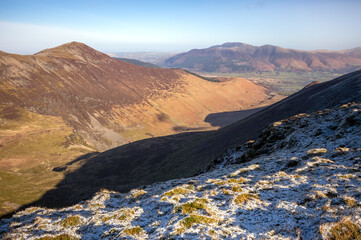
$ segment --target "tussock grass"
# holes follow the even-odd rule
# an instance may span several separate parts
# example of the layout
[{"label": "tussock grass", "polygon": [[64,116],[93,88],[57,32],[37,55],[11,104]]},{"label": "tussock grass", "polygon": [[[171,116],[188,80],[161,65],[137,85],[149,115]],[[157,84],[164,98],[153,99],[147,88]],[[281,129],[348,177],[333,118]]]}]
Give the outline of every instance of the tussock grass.
[{"label": "tussock grass", "polygon": [[361,240],[361,229],[358,225],[348,220],[345,221],[341,221],[336,224],[330,229],[330,233],[331,235],[329,239],[330,240]]},{"label": "tussock grass", "polygon": [[122,234],[129,236],[135,235],[136,236],[141,235],[144,231],[140,226],[136,226],[136,227],[129,228],[122,231]]},{"label": "tussock grass", "polygon": [[75,240],[79,239],[71,236],[72,235],[66,234],[60,234],[62,235],[53,236],[55,237],[51,236],[46,236],[39,238],[35,239],[38,240]]},{"label": "tussock grass", "polygon": [[66,218],[60,222],[60,225],[64,227],[73,227],[79,225],[81,223],[81,219],[80,216],[76,215],[75,216],[71,216]]},{"label": "tussock grass", "polygon": [[132,198],[134,199],[139,197],[147,193],[148,192],[142,189],[134,189],[130,191],[131,195],[131,199]]},{"label": "tussock grass", "polygon": [[353,198],[349,197],[344,197],[344,199],[343,199],[347,206],[352,207],[356,206],[357,205],[357,201]]},{"label": "tussock grass", "polygon": [[240,178],[231,178],[223,180],[221,179],[209,179],[208,181],[218,185],[236,184],[241,184],[247,181],[248,180],[242,177],[238,177]]},{"label": "tussock grass", "polygon": [[183,195],[188,194],[194,190],[194,186],[192,185],[184,185],[180,187],[177,187],[168,191],[162,194],[164,195],[161,196],[166,196],[170,197],[176,195]]},{"label": "tussock grass", "polygon": [[234,202],[239,205],[241,205],[248,201],[252,199],[259,199],[259,196],[257,194],[253,194],[243,193],[245,194],[241,194],[235,197]]},{"label": "tussock grass", "polygon": [[187,229],[192,227],[193,224],[210,224],[215,223],[218,221],[214,218],[208,217],[207,216],[191,214],[191,215],[185,218],[181,221],[181,225],[185,228]]},{"label": "tussock grass", "polygon": [[176,206],[175,209],[176,212],[180,210],[182,211],[182,214],[190,214],[198,210],[205,210],[208,214],[208,209],[206,205],[207,202],[208,204],[208,200],[203,198],[198,198],[200,199],[195,199],[194,201],[183,204],[180,206]]}]

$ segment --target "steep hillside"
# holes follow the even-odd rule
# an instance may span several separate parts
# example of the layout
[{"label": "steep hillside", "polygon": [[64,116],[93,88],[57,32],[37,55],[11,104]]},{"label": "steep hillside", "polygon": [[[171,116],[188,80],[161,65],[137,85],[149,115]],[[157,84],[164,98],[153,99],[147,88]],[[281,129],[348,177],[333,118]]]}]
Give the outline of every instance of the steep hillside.
[{"label": "steep hillside", "polygon": [[209,113],[245,109],[264,103],[271,97],[264,88],[244,79],[236,78],[231,81],[219,83],[206,81],[182,70],[166,69],[153,69],[134,65],[114,59],[81,43],[72,42],[55,48],[45,50],[33,55],[17,55],[0,52],[0,100],[2,104],[11,105],[42,114],[61,116],[68,125],[72,127],[91,144],[101,149],[106,149],[144,138],[169,134],[185,129],[203,129],[211,126],[203,121]]},{"label": "steep hillside", "polygon": [[272,124],[262,134],[245,152],[235,152],[226,157],[242,156],[251,149],[256,152],[251,159],[240,157],[237,165],[232,165],[194,177],[153,184],[124,194],[103,189],[95,194],[91,199],[63,209],[29,208],[16,214],[12,218],[0,221],[0,230],[3,239],[166,239],[331,239],[359,239],[361,235],[361,174],[361,150],[360,146],[361,124],[361,104],[344,104],[338,108],[320,111],[309,114],[300,114]]},{"label": "steep hillside", "polygon": [[193,176],[206,167],[230,148],[236,147],[245,142],[257,138],[264,128],[273,122],[301,113],[308,113],[328,108],[332,108],[350,102],[361,102],[361,70],[325,83],[316,84],[305,89],[242,120],[216,131],[185,133],[161,137],[146,139],[112,149],[107,151],[82,158],[76,165],[68,164],[59,166],[66,177],[56,187],[50,190],[40,199],[31,204],[36,206],[57,207],[68,206],[90,197],[96,192],[103,188],[123,192],[144,185],[172,179]]},{"label": "steep hillside", "polygon": [[317,71],[342,73],[342,74],[357,70],[361,68],[361,63],[360,48],[358,48],[342,51],[303,51],[283,48],[276,46],[269,45],[259,46],[254,46],[242,43],[227,43],[204,49],[194,49],[188,52],[175,55],[164,61],[163,66],[169,67],[184,68],[192,71],[214,73],[232,73],[255,72],[267,72],[271,71],[290,72]]}]

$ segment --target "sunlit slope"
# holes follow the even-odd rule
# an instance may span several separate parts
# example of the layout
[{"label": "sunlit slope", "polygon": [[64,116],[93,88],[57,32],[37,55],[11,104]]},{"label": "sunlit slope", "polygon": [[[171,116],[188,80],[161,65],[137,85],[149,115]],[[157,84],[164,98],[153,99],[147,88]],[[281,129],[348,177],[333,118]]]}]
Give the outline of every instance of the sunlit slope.
[{"label": "sunlit slope", "polygon": [[210,82],[179,69],[146,68],[114,59],[83,44],[74,42],[54,48],[45,50],[33,55],[17,55],[0,52],[0,100],[5,104],[10,104],[42,114],[61,116],[68,126],[75,128],[78,134],[100,149],[106,149],[148,137],[165,135],[178,132],[183,129],[206,129],[211,126],[203,121],[209,113],[253,108],[261,104],[266,104],[271,96],[265,88],[250,82],[244,79],[236,78],[223,82]]}]

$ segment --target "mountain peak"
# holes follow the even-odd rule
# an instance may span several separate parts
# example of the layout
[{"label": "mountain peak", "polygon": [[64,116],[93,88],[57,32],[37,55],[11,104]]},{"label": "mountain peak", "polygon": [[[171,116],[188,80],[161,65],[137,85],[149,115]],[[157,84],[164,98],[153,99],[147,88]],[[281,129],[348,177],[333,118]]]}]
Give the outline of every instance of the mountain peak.
[{"label": "mountain peak", "polygon": [[82,43],[74,41],[56,47],[43,50],[33,55],[38,56],[56,57],[59,58],[68,58],[75,59],[84,60],[88,58],[92,58],[96,57],[97,58],[107,56],[105,57],[109,57],[107,55],[100,52],[94,49],[83,43]]}]

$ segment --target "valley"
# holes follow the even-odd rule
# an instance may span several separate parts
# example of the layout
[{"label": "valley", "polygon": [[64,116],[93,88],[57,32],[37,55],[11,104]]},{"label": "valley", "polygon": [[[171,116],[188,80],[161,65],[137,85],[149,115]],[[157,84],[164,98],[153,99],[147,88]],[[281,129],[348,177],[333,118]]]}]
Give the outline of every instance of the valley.
[{"label": "valley", "polygon": [[[282,97],[272,93],[266,88],[242,78],[233,77],[220,81],[209,81],[182,70],[154,69],[139,66],[114,59],[81,43],[71,43],[45,50],[33,55],[18,55],[0,52],[0,97],[2,105],[0,111],[0,215],[5,215],[21,207],[36,201],[53,189],[70,173],[77,170],[90,158],[97,156],[99,152],[128,143],[125,149],[136,152],[151,147],[158,137],[176,133],[214,130],[220,127],[207,120],[208,115],[216,113],[238,111],[251,111],[277,101]],[[218,118],[222,126],[228,125],[248,115],[238,115],[232,118]],[[177,145],[162,140],[164,151],[177,148],[183,138],[176,136]],[[134,163],[129,167],[120,170],[128,177],[132,168],[147,170],[148,166],[143,163],[136,167]],[[158,149],[149,148],[147,157],[159,157]],[[139,140],[150,138],[147,144],[129,144]],[[120,184],[121,189],[126,190],[130,186]],[[124,156],[130,161],[134,161],[134,157],[127,158],[128,152]],[[78,198],[68,197],[71,201]],[[170,176],[165,172],[163,177]]]},{"label": "valley", "polygon": [[[275,88],[271,73],[260,75],[247,75],[256,83],[232,74],[209,75],[204,76],[179,69],[167,69],[143,67],[111,58],[81,43],[69,43],[59,47],[42,51],[32,56],[13,55],[4,53],[0,54],[1,72],[0,143],[0,216],[9,217],[17,211],[31,207],[60,208],[72,206],[102,192],[135,192],[150,184],[195,176],[231,164],[249,161],[261,154],[271,151],[267,147],[273,146],[273,137],[262,137],[265,128],[274,122],[302,113],[308,113],[360,101],[361,92],[360,71],[347,74],[330,81],[314,83],[285,98],[284,87]],[[280,83],[293,84],[288,73],[279,73]],[[297,90],[300,85],[295,84],[290,93]],[[256,142],[250,140],[256,139],[259,135],[261,139]],[[184,234],[178,230],[172,234]],[[276,139],[283,138],[276,134]],[[324,78],[330,76],[319,74]]]},{"label": "valley", "polygon": [[261,0],[183,1],[106,1],[94,0],[56,1],[0,0],[0,239],[9,240],[142,240],[146,239],[171,240],[257,240],[361,240],[361,30],[361,1],[265,1]]}]

